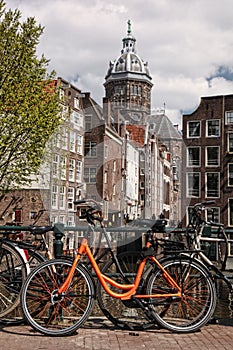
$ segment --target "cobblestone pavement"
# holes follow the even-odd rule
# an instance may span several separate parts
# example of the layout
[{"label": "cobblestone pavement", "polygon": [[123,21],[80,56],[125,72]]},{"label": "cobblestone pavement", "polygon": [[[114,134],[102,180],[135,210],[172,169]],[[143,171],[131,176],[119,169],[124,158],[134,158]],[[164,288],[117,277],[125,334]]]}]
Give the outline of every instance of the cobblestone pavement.
[{"label": "cobblestone pavement", "polygon": [[140,349],[163,350],[198,350],[202,349],[209,350],[221,350],[233,350],[233,319],[225,319],[221,320],[216,324],[209,324],[196,333],[184,334],[174,334],[162,329],[157,329],[133,332],[117,329],[102,318],[96,318],[89,321],[72,336],[62,337],[48,337],[38,333],[34,332],[30,326],[23,325],[19,326],[0,326],[0,350],[80,350],[85,349],[94,350],[98,350],[102,349],[107,350],[136,350]]}]

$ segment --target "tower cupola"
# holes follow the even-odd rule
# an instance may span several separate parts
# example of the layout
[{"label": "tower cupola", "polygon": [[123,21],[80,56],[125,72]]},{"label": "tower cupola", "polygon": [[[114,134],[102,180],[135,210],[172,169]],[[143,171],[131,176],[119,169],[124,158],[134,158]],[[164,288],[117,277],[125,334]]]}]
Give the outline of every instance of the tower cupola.
[{"label": "tower cupola", "polygon": [[123,45],[120,55],[116,60],[110,61],[108,70],[105,79],[104,88],[105,86],[105,101],[111,102],[111,106],[118,110],[127,120],[134,120],[140,122],[144,120],[146,115],[150,114],[151,102],[151,90],[153,85],[151,80],[152,80],[149,72],[148,63],[143,60],[137,53],[136,48],[136,40],[132,33],[130,20],[127,21],[127,35],[122,39]]}]

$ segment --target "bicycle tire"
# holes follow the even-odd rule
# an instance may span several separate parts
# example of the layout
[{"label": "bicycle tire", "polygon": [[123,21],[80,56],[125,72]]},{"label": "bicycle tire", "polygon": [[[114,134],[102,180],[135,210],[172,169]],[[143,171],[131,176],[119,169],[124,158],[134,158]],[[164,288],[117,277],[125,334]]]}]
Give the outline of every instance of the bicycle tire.
[{"label": "bicycle tire", "polygon": [[30,325],[37,331],[46,335],[53,336],[60,336],[69,335],[73,333],[86,321],[92,310],[95,297],[95,290],[92,277],[85,267],[81,265],[76,266],[72,280],[66,292],[62,296],[57,296],[56,292],[65,280],[72,266],[72,261],[61,259],[52,259],[41,264],[32,271],[27,277],[22,290],[21,297],[21,304],[24,315]]},{"label": "bicycle tire", "polygon": [[27,271],[25,262],[20,253],[15,247],[10,244],[6,242],[1,242],[0,245],[0,323],[4,317],[14,310],[20,303],[20,294],[22,287],[24,281],[27,275]]},{"label": "bicycle tire", "polygon": [[[162,263],[163,268],[168,272],[182,289],[183,296],[180,298],[172,298],[150,299],[149,304],[154,318],[161,327],[174,332],[183,333],[193,332],[198,330],[208,322],[213,315],[216,305],[216,289],[212,277],[209,272],[202,263],[190,257],[179,256],[175,257],[170,257],[163,260]],[[154,270],[148,278],[146,289],[146,294],[163,293],[172,293],[171,288],[164,276],[163,272],[159,270]]]},{"label": "bicycle tire", "polygon": [[[26,320],[23,314],[21,306],[19,302],[13,310],[12,310],[3,317],[1,317],[0,322],[1,323],[9,325],[18,325],[24,323]],[[28,262],[31,270],[41,263],[45,261],[46,261],[45,257],[32,249],[27,249],[28,255]]]},{"label": "bicycle tire", "polygon": [[[149,319],[141,308],[135,302],[130,300],[124,301],[112,297],[108,295],[102,287],[98,280],[97,287],[97,300],[100,308],[103,313],[113,324],[119,328],[123,329],[134,330],[144,330],[153,327],[155,324],[154,320]],[[123,271],[126,275],[132,284],[136,276],[137,268],[137,262],[142,252],[132,251],[120,253],[117,257]],[[103,267],[101,271],[103,274],[107,275],[119,283],[125,283],[124,279],[119,274],[113,260],[109,260]],[[113,287],[109,285],[109,288],[119,293],[119,289]]]}]

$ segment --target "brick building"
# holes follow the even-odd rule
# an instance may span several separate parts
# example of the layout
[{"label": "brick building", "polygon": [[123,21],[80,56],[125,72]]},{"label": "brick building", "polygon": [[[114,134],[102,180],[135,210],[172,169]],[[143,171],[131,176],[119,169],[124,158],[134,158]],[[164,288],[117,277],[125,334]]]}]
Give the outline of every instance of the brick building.
[{"label": "brick building", "polygon": [[[210,200],[214,200],[214,214],[216,222],[222,222],[227,227],[233,227],[233,95],[223,95],[219,96],[202,97],[198,108],[191,114],[187,115],[183,115],[183,138],[185,146],[183,151],[184,167],[184,175],[182,183],[183,223],[187,224],[187,218],[188,208],[193,206],[195,203]],[[209,211],[206,215],[210,215]]]}]

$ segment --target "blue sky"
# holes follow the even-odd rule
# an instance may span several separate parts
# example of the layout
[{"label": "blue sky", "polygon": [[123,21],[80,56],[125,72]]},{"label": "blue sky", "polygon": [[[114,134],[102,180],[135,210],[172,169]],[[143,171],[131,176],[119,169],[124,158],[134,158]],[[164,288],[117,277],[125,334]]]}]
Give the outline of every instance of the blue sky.
[{"label": "blue sky", "polygon": [[50,59],[50,70],[55,69],[58,75],[70,81],[84,91],[90,91],[94,99],[101,104],[104,93],[103,83],[110,61],[118,58],[122,47],[122,40],[127,31],[127,22],[130,18],[132,32],[136,39],[136,46],[138,55],[148,63],[154,86],[152,92],[152,108],[156,109],[163,108],[165,102],[166,114],[175,123],[180,122],[182,113],[192,112],[199,104],[201,96],[221,95],[233,93],[233,11],[232,0],[146,0],[142,1],[136,0],[123,1],[111,0],[87,0],[83,1],[71,0],[5,0],[8,8],[19,8],[24,18],[31,16],[36,18],[37,22],[45,27],[38,49],[38,54],[44,53],[46,58]]}]

